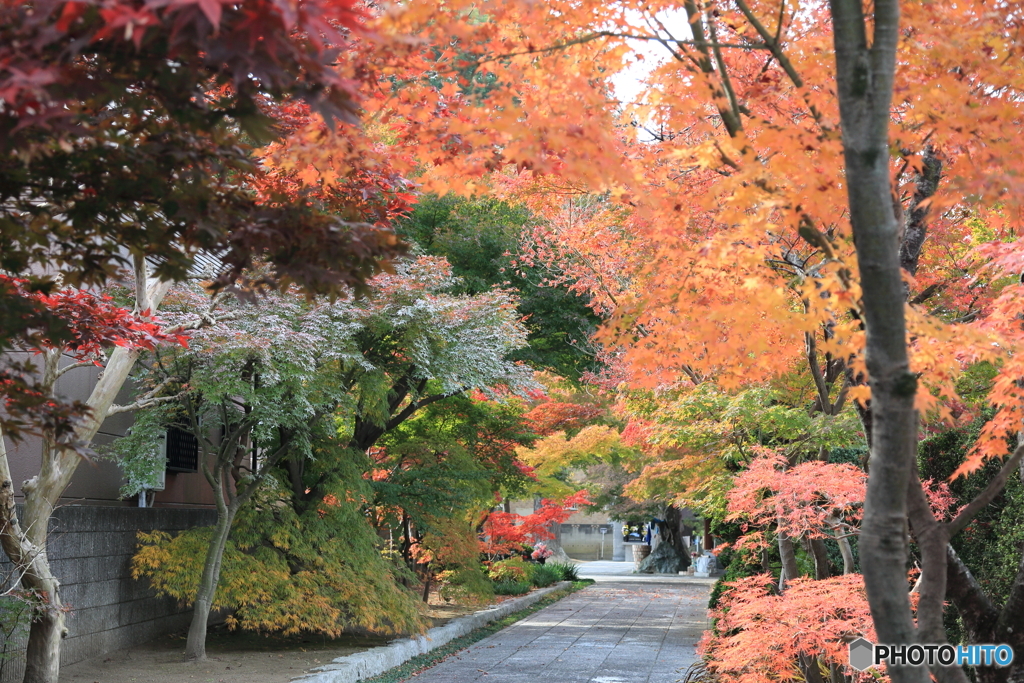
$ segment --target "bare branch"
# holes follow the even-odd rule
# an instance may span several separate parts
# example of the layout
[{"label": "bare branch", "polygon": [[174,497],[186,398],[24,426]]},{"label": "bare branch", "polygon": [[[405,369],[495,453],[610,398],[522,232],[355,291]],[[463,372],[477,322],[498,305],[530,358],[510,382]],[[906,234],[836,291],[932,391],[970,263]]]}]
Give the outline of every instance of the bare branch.
[{"label": "bare branch", "polygon": [[131,404],[123,405],[112,405],[108,411],[108,416],[110,415],[139,410],[161,404],[180,400],[188,392],[183,392],[176,395],[145,399],[141,399]]},{"label": "bare branch", "polygon": [[[782,3],[782,9],[780,15],[779,26],[774,37],[764,24],[756,17],[745,0],[736,0],[736,4],[747,20],[757,32],[764,42],[764,47],[771,51],[772,55],[783,69],[793,84],[799,89],[803,91],[805,85],[802,78],[784,52],[781,47],[780,38],[783,25],[783,14],[786,3]],[[815,121],[822,130],[829,130],[828,126],[824,125],[821,113],[810,101],[806,92],[802,92],[803,99]]]},{"label": "bare branch", "polygon": [[813,333],[809,332],[805,332],[805,351],[810,371],[818,393],[818,399],[821,409],[826,415],[830,415],[832,407],[828,387],[818,361],[817,354],[816,340]]},{"label": "bare branch", "polygon": [[993,500],[1003,489],[1009,478],[1024,456],[1024,444],[1020,444],[1005,462],[997,475],[991,480],[984,490],[980,493],[958,513],[956,517],[947,525],[950,538],[964,529],[977,514]]},{"label": "bare branch", "polygon": [[82,368],[80,367],[96,366],[96,363],[91,360],[83,360],[68,365],[60,369],[56,373],[56,379],[58,379],[68,372],[75,369]]}]

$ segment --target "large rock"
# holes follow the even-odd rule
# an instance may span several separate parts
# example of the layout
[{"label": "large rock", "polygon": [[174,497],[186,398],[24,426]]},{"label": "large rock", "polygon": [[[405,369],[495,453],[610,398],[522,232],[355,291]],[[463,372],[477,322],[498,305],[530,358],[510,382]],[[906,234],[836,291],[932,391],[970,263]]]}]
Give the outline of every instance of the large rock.
[{"label": "large rock", "polygon": [[553,554],[547,559],[547,562],[568,564],[572,564],[573,560],[568,556],[560,545],[552,543],[548,545],[548,549],[552,551]]},{"label": "large rock", "polygon": [[651,574],[659,573],[670,574],[677,574],[688,566],[688,562],[683,559],[670,543],[664,542],[658,544],[653,550],[639,565],[637,572]]}]

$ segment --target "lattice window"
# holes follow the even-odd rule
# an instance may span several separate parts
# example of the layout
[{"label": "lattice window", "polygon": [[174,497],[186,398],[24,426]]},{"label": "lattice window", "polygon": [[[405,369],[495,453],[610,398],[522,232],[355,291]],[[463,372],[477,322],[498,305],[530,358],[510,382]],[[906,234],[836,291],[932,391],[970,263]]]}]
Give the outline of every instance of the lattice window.
[{"label": "lattice window", "polygon": [[172,472],[186,472],[193,473],[198,472],[198,463],[199,447],[198,440],[192,432],[171,425],[167,430],[166,439],[166,470]]}]

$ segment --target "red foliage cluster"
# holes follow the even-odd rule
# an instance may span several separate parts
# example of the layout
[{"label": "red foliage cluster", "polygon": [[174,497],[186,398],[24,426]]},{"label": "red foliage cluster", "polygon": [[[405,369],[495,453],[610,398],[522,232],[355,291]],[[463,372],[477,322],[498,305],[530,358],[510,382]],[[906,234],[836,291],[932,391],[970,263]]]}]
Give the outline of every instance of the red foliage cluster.
[{"label": "red foliage cluster", "polygon": [[541,436],[547,436],[557,432],[578,429],[604,413],[600,407],[555,401],[547,401],[536,406],[528,412],[525,416],[532,426],[535,433]]},{"label": "red foliage cluster", "polygon": [[166,332],[148,310],[137,314],[114,303],[112,297],[105,295],[98,295],[76,288],[68,288],[51,295],[36,294],[38,300],[67,325],[70,335],[69,341],[62,345],[64,350],[77,358],[93,357],[103,349],[115,346],[150,349],[161,343],[174,343],[188,347],[188,337],[183,334]]},{"label": "red foliage cluster", "polygon": [[764,448],[747,470],[736,476],[734,488],[728,493],[731,520],[746,520],[758,526],[778,524],[792,537],[809,536],[825,537],[827,530],[858,517],[866,490],[866,473],[852,465],[810,461],[788,468],[786,458],[777,452]]},{"label": "red foliage cluster", "polygon": [[541,507],[529,515],[524,516],[513,513],[491,512],[483,524],[483,540],[481,540],[481,551],[490,555],[503,555],[515,552],[524,544],[530,544],[554,538],[554,534],[550,530],[551,524],[560,524],[570,517],[575,507],[590,504],[587,490],[582,490],[558,502],[546,499],[542,501]]},{"label": "red foliage cluster", "polygon": [[[0,275],[0,297],[5,303],[0,312],[0,329],[25,331],[13,340],[0,333],[0,350],[21,350],[41,353],[50,349],[59,349],[78,360],[91,359],[99,365],[99,351],[115,346],[152,349],[157,343],[175,343],[187,345],[187,336],[165,332],[157,321],[144,312],[140,315],[115,304],[111,298],[75,288],[51,292],[34,287],[28,280]],[[28,433],[49,432],[59,441],[70,438],[74,425],[88,410],[84,403],[58,401],[38,382],[33,364],[8,360],[0,368],[0,398],[4,413],[3,426],[7,435],[17,439]]]},{"label": "red foliage cluster", "polygon": [[[324,115],[353,119],[356,86],[331,67],[339,46],[347,44],[346,32],[360,29],[364,16],[356,0],[245,0],[238,2],[219,0],[46,0],[29,4],[12,0],[3,0],[0,10],[4,38],[17,37],[21,40],[0,39],[0,99],[5,102],[5,116],[17,129],[40,124],[54,124],[72,117],[85,92],[110,86],[106,80],[88,78],[89,63],[79,56],[97,50],[126,59],[137,57],[152,62],[171,61],[205,67],[207,75],[237,88],[250,89],[255,79],[268,92],[291,91],[309,100]],[[296,82],[296,74],[302,74],[303,81]]]}]

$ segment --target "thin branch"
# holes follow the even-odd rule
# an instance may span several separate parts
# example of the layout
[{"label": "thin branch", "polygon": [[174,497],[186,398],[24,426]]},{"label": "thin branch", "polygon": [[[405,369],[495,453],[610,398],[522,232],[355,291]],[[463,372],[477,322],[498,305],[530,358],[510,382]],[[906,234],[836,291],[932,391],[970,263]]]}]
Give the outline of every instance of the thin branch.
[{"label": "thin branch", "polygon": [[730,107],[732,115],[738,123],[741,119],[741,107],[739,103],[730,78],[728,74],[727,66],[721,51],[721,47],[718,43],[717,29],[713,18],[709,12],[707,12],[707,24],[711,41],[710,45],[714,54],[715,60]]},{"label": "thin branch", "polygon": [[96,366],[96,363],[91,360],[82,360],[68,365],[58,370],[55,378],[58,379],[68,372],[75,369],[82,368],[80,367]]},{"label": "thin branch", "polygon": [[123,405],[112,405],[107,413],[108,416],[147,408],[161,404],[180,400],[188,392],[183,392],[176,395],[145,399],[141,399],[131,404]]},{"label": "thin branch", "polygon": [[816,341],[813,333],[809,332],[805,332],[805,351],[810,371],[818,393],[818,398],[821,409],[826,415],[831,415],[832,406],[827,386],[817,358],[817,352]]},{"label": "thin branch", "polygon": [[1024,456],[1024,444],[1020,444],[1013,453],[1004,463],[999,472],[989,483],[984,490],[980,493],[958,513],[954,519],[947,525],[950,538],[964,529],[977,514],[993,500],[1004,488],[1007,481]]},{"label": "thin branch", "polygon": [[107,415],[122,413],[147,407],[154,403],[178,399],[185,395],[185,391],[170,397],[161,397],[161,401],[157,399],[157,395],[169,384],[178,378],[168,377],[147,392],[137,400],[131,404],[122,406],[118,405],[111,405],[107,412]]},{"label": "thin branch", "polygon": [[[772,54],[794,85],[801,90],[802,97],[812,116],[822,131],[832,130],[829,126],[825,125],[821,112],[810,101],[802,78],[797,71],[782,49],[780,39],[783,23],[782,15],[780,11],[780,22],[774,37],[764,24],[756,17],[745,0],[736,0],[736,4],[747,20],[764,41],[764,45]],[[785,3],[781,4],[784,12]]]}]

